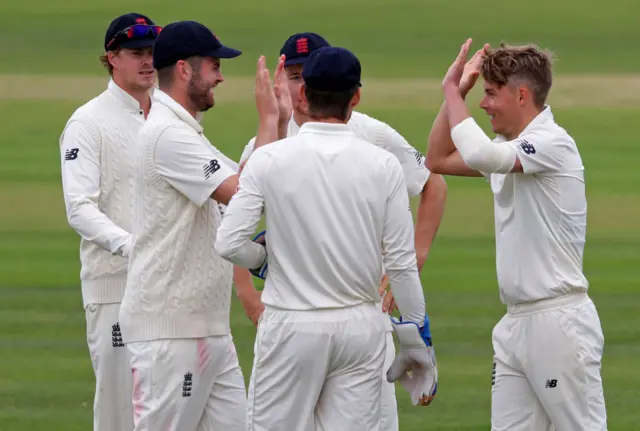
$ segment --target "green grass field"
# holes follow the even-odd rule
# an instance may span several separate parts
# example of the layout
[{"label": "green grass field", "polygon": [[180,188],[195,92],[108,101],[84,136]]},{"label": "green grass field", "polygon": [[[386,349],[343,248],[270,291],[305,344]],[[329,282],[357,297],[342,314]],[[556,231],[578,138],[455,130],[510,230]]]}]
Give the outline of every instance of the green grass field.
[{"label": "green grass field", "polygon": [[[218,90],[218,105],[204,119],[206,133],[212,142],[236,160],[256,128],[256,115],[252,103],[252,76],[258,54],[265,54],[272,65],[282,42],[290,33],[307,30],[321,32],[334,44],[350,48],[362,59],[364,79],[362,110],[392,124],[421,151],[440,102],[439,80],[467,36],[481,42],[539,43],[557,53],[557,78],[550,100],[557,119],[576,137],[586,167],[589,213],[585,268],[604,329],[606,342],[603,374],[610,430],[638,430],[640,329],[638,285],[640,230],[639,157],[635,125],[640,114],[640,58],[637,54],[637,18],[640,6],[628,0],[505,2],[395,0],[331,0],[307,6],[288,0],[246,1],[224,4],[199,1],[181,2],[140,0],[133,9],[130,2],[62,0],[48,5],[43,2],[3,2],[0,6],[0,114],[3,131],[0,142],[0,335],[0,430],[91,430],[94,380],[85,339],[84,317],[79,288],[78,236],[66,225],[59,174],[58,136],[68,116],[80,104],[103,89],[107,79],[98,62],[106,26],[115,15],[135,10],[149,15],[161,25],[178,19],[196,19],[212,27],[224,42],[245,51],[239,59],[222,64],[227,81]],[[489,430],[490,383],[492,359],[491,330],[504,311],[496,288],[492,202],[490,191],[482,180],[450,178],[447,206],[442,226],[422,275],[440,364],[440,391],[437,401],[429,408],[414,408],[399,388],[400,430]],[[234,301],[232,327],[245,377],[249,378],[255,330]],[[476,103],[479,95],[477,90],[470,99]]]}]

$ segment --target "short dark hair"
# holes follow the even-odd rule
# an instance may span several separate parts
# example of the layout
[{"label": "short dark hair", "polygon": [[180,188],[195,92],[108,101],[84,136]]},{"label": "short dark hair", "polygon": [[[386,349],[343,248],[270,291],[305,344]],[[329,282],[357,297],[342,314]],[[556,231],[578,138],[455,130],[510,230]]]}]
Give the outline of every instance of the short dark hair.
[{"label": "short dark hair", "polygon": [[313,118],[335,118],[345,122],[349,112],[349,107],[350,103],[359,88],[360,87],[356,86],[346,91],[338,92],[333,92],[310,89],[305,85],[304,90],[309,106],[309,116]]},{"label": "short dark hair", "polygon": [[[175,64],[157,70],[157,74],[158,84],[159,88],[166,88],[171,86],[174,78]],[[203,57],[197,56],[193,56],[184,60],[195,70],[196,76],[199,72],[200,64],[201,64]]]},{"label": "short dark hair", "polygon": [[501,43],[500,47],[489,51],[482,65],[482,76],[488,82],[501,87],[509,83],[515,83],[519,81],[526,83],[531,90],[535,104],[539,107],[543,107],[546,101],[552,85],[552,74],[553,54],[548,50],[544,50],[533,44],[514,46]]}]

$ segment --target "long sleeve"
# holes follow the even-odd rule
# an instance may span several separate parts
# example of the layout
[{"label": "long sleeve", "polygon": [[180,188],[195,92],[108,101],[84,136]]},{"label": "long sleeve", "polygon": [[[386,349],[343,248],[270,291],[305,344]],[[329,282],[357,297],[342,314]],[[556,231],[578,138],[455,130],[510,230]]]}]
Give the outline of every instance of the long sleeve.
[{"label": "long sleeve", "polygon": [[131,235],[108,218],[99,208],[98,201],[100,194],[100,143],[95,140],[85,125],[77,120],[73,120],[69,123],[64,132],[60,143],[62,184],[67,217],[69,225],[83,238],[114,254],[118,254],[127,257]]},{"label": "long sleeve", "polygon": [[226,209],[221,225],[218,230],[215,246],[216,250],[221,257],[239,266],[251,269],[259,267],[266,257],[266,252],[263,246],[255,243],[250,239],[257,227],[263,212],[264,198],[260,190],[259,184],[260,178],[257,172],[264,160],[257,153],[245,166],[239,180],[239,187]]},{"label": "long sleeve", "polygon": [[414,242],[414,229],[409,200],[401,166],[396,158],[389,158],[387,165],[389,191],[384,222],[382,251],[385,270],[388,275],[394,297],[404,320],[414,322],[422,326],[425,318],[425,300],[418,272]]}]

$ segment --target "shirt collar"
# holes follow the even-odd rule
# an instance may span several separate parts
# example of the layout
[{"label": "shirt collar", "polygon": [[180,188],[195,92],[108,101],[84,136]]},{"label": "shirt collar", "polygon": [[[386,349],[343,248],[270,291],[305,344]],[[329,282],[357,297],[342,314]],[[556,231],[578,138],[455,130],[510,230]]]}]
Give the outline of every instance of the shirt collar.
[{"label": "shirt collar", "polygon": [[306,133],[333,134],[352,134],[351,130],[346,124],[336,123],[328,123],[322,122],[308,121],[301,126],[299,133],[302,134]]},{"label": "shirt collar", "polygon": [[554,121],[554,117],[549,105],[545,105],[543,110],[527,125],[521,134],[531,130],[530,129],[548,122],[550,121]]},{"label": "shirt collar", "polygon": [[[522,132],[518,135],[519,137],[526,133],[531,131],[534,127],[540,126],[548,122],[553,122],[554,118],[553,114],[549,105],[545,105],[543,110],[528,124]],[[509,140],[503,135],[496,135],[497,142],[505,142]]]},{"label": "shirt collar", "polygon": [[[114,79],[110,79],[108,85],[108,91],[118,100],[126,107],[138,113],[141,111],[141,107],[138,101],[128,93],[115,83]],[[150,92],[150,96],[154,93]]]},{"label": "shirt collar", "polygon": [[186,109],[172,98],[166,93],[158,89],[156,89],[154,93],[154,97],[155,101],[164,105],[174,112],[175,115],[190,126],[198,133],[203,133],[203,128],[199,121],[201,117],[197,119],[192,116]]}]

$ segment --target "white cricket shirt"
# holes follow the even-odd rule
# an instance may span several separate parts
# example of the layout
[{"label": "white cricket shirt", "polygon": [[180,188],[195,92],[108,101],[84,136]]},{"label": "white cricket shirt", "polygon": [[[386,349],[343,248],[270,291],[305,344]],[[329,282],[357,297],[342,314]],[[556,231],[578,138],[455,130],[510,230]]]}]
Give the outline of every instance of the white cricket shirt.
[{"label": "white cricket shirt", "polygon": [[485,174],[489,181],[494,195],[497,275],[502,302],[509,305],[551,298],[575,292],[587,292],[588,282],[582,271],[587,219],[587,207],[585,191],[584,168],[576,143],[568,133],[555,122],[551,109],[548,105],[525,129],[515,140],[507,142],[503,136],[496,137],[495,142],[515,148],[525,173]]},{"label": "white cricket shirt", "polygon": [[63,193],[68,223],[81,236],[80,249],[82,298],[84,306],[94,303],[119,303],[122,299],[126,284],[127,256],[130,245],[131,216],[133,209],[133,181],[132,176],[135,142],[138,131],[145,121],[144,114],[138,102],[110,79],[106,90],[77,109],[68,120],[60,138],[61,170]]},{"label": "white cricket shirt", "polygon": [[135,198],[133,228],[133,240],[126,291],[121,305],[120,320],[124,342],[132,342],[168,338],[189,338],[228,334],[233,269],[231,264],[220,257],[214,250],[217,229],[221,220],[221,212],[217,204],[210,196],[221,183],[236,172],[226,164],[226,159],[204,136],[202,126],[180,105],[159,89],[155,91],[152,109],[138,137],[135,170]]},{"label": "white cricket shirt", "polygon": [[[347,124],[352,132],[358,137],[392,153],[399,161],[403,169],[408,192],[410,196],[417,196],[422,192],[431,172],[426,167],[424,157],[420,152],[409,144],[405,138],[389,125],[362,113],[353,111]],[[255,142],[254,136],[245,147],[241,156],[240,164],[245,163],[253,151]],[[292,116],[289,121],[287,137],[296,136],[300,129]]]},{"label": "white cricket shirt", "polygon": [[394,289],[394,294],[404,318],[424,323],[424,298],[418,274],[415,254],[413,222],[402,169],[395,156],[355,136],[347,125],[310,122],[304,124],[296,136],[275,142],[260,148],[250,157],[241,174],[239,189],[230,202],[218,233],[216,248],[222,256],[241,266],[252,268],[259,266],[265,255],[264,248],[252,242],[251,238],[265,209],[269,271],[262,297],[264,305],[291,310],[307,310],[348,307],[366,302],[379,303],[378,287],[385,268]]}]

